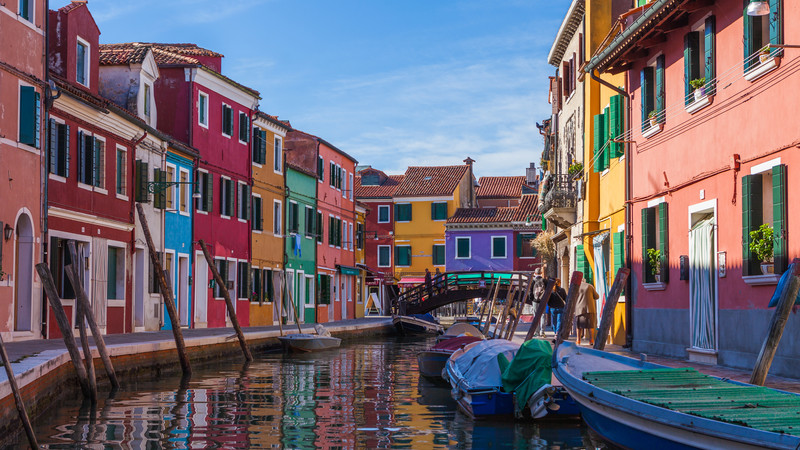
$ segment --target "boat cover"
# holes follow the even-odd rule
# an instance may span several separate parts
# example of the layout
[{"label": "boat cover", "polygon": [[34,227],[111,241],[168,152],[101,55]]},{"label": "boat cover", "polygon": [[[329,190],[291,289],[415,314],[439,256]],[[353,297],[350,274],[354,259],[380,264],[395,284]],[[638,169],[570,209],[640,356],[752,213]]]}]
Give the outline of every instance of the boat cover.
[{"label": "boat cover", "polygon": [[553,350],[549,341],[538,339],[530,339],[522,345],[514,358],[502,374],[503,388],[505,392],[514,392],[517,399],[516,406],[518,412],[525,408],[528,400],[533,394],[543,386],[552,382],[552,358]]},{"label": "boat cover", "polygon": [[465,345],[474,342],[482,340],[482,337],[470,336],[460,336],[443,340],[435,345],[430,349],[437,350],[454,351],[459,349]]},{"label": "boat cover", "polygon": [[490,388],[502,388],[501,371],[498,362],[498,355],[502,354],[507,360],[512,360],[520,347],[520,344],[498,339],[494,340],[481,341],[458,357],[454,362],[455,368],[459,373],[469,389]]},{"label": "boat cover", "polygon": [[413,314],[409,316],[411,317],[425,321],[436,324],[440,323],[439,322],[439,321],[429,313],[424,313],[426,314]]}]

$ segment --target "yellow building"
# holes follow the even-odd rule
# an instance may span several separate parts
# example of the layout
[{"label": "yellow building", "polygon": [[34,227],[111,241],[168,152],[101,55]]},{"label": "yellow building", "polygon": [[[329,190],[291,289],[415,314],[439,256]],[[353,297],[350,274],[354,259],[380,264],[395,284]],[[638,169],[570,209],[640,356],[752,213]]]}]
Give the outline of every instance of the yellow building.
[{"label": "yellow building", "polygon": [[359,274],[356,278],[356,289],[355,318],[361,318],[365,316],[366,289],[365,280],[366,270],[365,254],[366,206],[362,203],[356,201],[355,210],[355,221],[356,225],[355,246],[355,261],[356,267],[360,267]]},{"label": "yellow building", "polygon": [[251,233],[252,244],[251,251],[252,281],[250,311],[250,326],[273,325],[278,319],[278,311],[273,310],[274,300],[280,296],[282,281],[284,240],[282,228],[285,192],[283,141],[288,130],[287,126],[272,116],[259,112],[254,119],[251,159],[253,184],[252,189],[252,208]]},{"label": "yellow building", "polygon": [[445,267],[445,222],[459,207],[475,207],[475,180],[472,170],[472,160],[468,157],[465,165],[453,166],[409,167],[401,184],[394,193],[394,254],[395,276],[401,286],[423,282],[426,268],[433,274],[437,268],[444,273]]}]

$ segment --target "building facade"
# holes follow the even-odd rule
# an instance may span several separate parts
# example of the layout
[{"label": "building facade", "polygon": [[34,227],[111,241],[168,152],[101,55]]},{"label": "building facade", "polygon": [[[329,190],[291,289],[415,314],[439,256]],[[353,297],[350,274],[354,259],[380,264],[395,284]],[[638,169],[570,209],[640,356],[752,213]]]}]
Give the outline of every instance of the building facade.
[{"label": "building facade", "polygon": [[297,311],[297,318],[304,323],[327,322],[329,304],[325,304],[320,296],[315,297],[315,282],[317,266],[317,234],[313,227],[318,221],[316,193],[317,188],[316,157],[295,150],[294,143],[287,138],[286,169],[286,186],[287,190],[285,220],[285,277],[287,289],[287,295],[284,299],[282,314],[287,322],[295,322],[294,311]]}]

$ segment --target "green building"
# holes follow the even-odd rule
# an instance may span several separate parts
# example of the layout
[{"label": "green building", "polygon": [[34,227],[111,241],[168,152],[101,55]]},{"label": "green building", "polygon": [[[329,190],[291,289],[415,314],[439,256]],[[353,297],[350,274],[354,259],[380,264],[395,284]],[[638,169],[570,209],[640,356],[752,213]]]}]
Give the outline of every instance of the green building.
[{"label": "green building", "polygon": [[[316,274],[317,216],[316,198],[317,178],[314,169],[303,167],[303,161],[290,161],[292,152],[287,152],[286,185],[285,244],[286,259],[285,270],[288,289],[301,322],[308,323],[315,323],[315,278]],[[292,321],[294,317],[292,311],[287,310],[287,320]]]}]

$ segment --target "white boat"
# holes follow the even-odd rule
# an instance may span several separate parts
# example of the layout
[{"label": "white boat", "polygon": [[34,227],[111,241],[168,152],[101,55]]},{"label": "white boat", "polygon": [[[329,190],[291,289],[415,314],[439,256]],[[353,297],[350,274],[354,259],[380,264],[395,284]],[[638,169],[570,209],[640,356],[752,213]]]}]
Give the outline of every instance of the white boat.
[{"label": "white boat", "polygon": [[330,333],[321,325],[317,324],[315,327],[317,334],[300,333],[283,336],[278,337],[279,341],[283,344],[286,349],[299,352],[308,352],[325,350],[339,347],[341,343],[341,339],[330,336]]},{"label": "white boat", "polygon": [[436,334],[442,334],[444,331],[444,327],[430,314],[419,315],[403,316],[393,316],[393,324],[401,335],[404,334],[429,333]]}]

